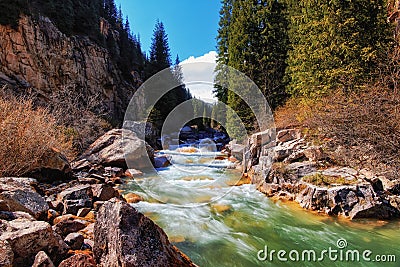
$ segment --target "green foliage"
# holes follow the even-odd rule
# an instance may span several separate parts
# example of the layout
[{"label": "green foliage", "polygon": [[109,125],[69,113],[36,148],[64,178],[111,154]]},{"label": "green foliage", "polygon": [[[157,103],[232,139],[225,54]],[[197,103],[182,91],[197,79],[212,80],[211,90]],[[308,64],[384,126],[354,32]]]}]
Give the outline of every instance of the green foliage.
[{"label": "green foliage", "polygon": [[359,0],[355,1],[314,1],[308,0],[304,1],[287,1],[290,21],[289,34],[292,46],[289,53],[287,75],[289,82],[288,91],[291,95],[313,97],[325,94],[340,87],[344,92],[355,90],[366,82],[372,79],[376,65],[380,58],[387,50],[391,34],[389,26],[386,22],[386,7],[384,1]]},{"label": "green foliage", "polygon": [[[224,0],[221,11],[220,28],[218,32],[218,49],[219,57],[218,61],[219,65],[218,71],[224,70],[221,66],[223,64],[230,66],[242,72],[255,82],[269,102],[272,107],[276,107],[283,102],[286,97],[285,86],[283,80],[285,73],[288,44],[288,39],[286,31],[287,27],[287,21],[284,13],[285,7],[280,1],[261,1],[239,0],[234,1]],[[219,100],[227,104],[237,113],[244,124],[248,132],[256,130],[254,114],[243,100],[237,95],[229,90],[233,88],[240,90],[242,95],[249,95],[247,86],[240,87],[240,84],[227,84],[226,88],[221,82],[226,73],[220,72],[216,78],[216,82],[220,84],[214,91]],[[238,130],[237,126],[238,120],[234,118],[234,114],[227,112],[227,130],[233,132]]]},{"label": "green foliage", "polygon": [[146,78],[148,78],[160,71],[170,67],[171,65],[171,59],[170,50],[168,42],[168,37],[165,30],[163,23],[157,20],[153,33],[152,41],[150,49],[150,56],[149,61],[146,67]]},{"label": "green foliage", "polygon": [[[171,60],[168,39],[163,23],[159,21],[157,21],[154,29],[150,53],[150,57],[145,67],[145,75],[147,79],[160,71],[167,69],[168,71],[164,73],[164,81],[158,81],[157,88],[151,88],[154,90],[160,89],[161,91],[166,86],[173,84],[182,84],[174,88],[162,96],[160,100],[155,104],[154,109],[158,111],[150,114],[150,119],[157,127],[161,128],[163,122],[172,110],[181,103],[191,98],[190,93],[182,83],[183,76],[181,68],[179,65],[179,59],[178,55],[174,66],[171,66]],[[156,92],[152,91],[145,93],[149,94],[156,94]]]},{"label": "green foliage", "polygon": [[214,93],[218,100],[224,103],[227,103],[228,95],[228,89],[222,85],[220,83],[226,73],[222,72],[225,69],[218,66],[223,65],[228,65],[229,58],[228,41],[230,28],[231,16],[233,4],[233,0],[222,0],[222,6],[220,12],[220,17],[218,33],[217,40],[217,46],[218,56],[217,60],[218,64],[217,69],[218,72],[216,78],[216,82],[220,84],[215,85]]},{"label": "green foliage", "polygon": [[[392,42],[393,29],[386,21],[387,12],[386,1],[350,0],[308,0],[302,1],[288,0],[280,1],[222,0],[218,36],[218,63],[216,81],[217,85],[214,91],[219,100],[229,105],[240,117],[245,124],[247,130],[251,131],[254,127],[250,112],[239,96],[228,91],[234,87],[239,88],[237,84],[222,84],[225,74],[221,64],[228,65],[248,75],[259,87],[273,109],[284,103],[288,96],[313,98],[339,89],[345,92],[358,91],[365,84],[375,79],[377,64],[385,59],[385,55]],[[233,114],[227,113],[228,127],[235,131],[237,122],[233,121]]]}]

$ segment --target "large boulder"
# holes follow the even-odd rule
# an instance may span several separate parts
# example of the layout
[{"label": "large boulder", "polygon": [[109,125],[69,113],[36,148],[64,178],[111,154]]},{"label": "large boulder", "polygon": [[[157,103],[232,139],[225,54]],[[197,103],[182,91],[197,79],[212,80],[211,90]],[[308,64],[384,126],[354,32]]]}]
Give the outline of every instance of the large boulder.
[{"label": "large boulder", "polygon": [[134,132],[124,129],[113,129],[106,133],[94,142],[82,155],[74,164],[74,169],[82,169],[92,165],[113,166],[125,168],[129,167],[139,169],[147,168],[152,166],[151,161],[154,156],[154,151],[145,141],[138,138]]},{"label": "large boulder", "polygon": [[196,266],[183,254],[178,250],[175,246],[171,245],[164,231],[148,218],[127,203],[118,200],[114,198],[106,203],[100,208],[95,225],[94,234],[94,245],[93,252],[98,266],[108,267],[131,266],[131,267],[138,266],[144,267],[151,266]]},{"label": "large boulder", "polygon": [[42,182],[46,182],[54,180],[60,180],[67,179],[72,177],[71,166],[66,156],[58,150],[54,148],[49,148],[51,149],[47,150],[36,164],[30,167],[30,171],[27,172],[26,175],[37,179]]},{"label": "large boulder", "polygon": [[4,221],[0,221],[0,228],[1,229],[0,241],[7,241],[11,248],[14,255],[13,266],[17,266],[21,267],[28,266],[32,266],[36,255],[40,251],[44,251],[53,261],[57,261],[61,255],[65,254],[68,248],[60,236],[54,233],[51,227],[47,222],[39,221],[32,221],[24,219],[18,219],[8,222]]}]

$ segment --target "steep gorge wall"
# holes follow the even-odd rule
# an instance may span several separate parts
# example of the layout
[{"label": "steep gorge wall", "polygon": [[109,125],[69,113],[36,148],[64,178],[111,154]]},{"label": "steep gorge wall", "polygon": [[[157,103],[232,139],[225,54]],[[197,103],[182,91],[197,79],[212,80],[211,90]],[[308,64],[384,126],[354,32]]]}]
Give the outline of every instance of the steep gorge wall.
[{"label": "steep gorge wall", "polygon": [[35,21],[31,17],[22,16],[17,30],[0,24],[0,83],[6,83],[23,90],[33,88],[45,99],[54,91],[67,87],[74,88],[85,98],[94,95],[99,95],[102,108],[109,111],[111,116],[118,121],[122,121],[125,109],[136,89],[141,83],[139,74],[132,72],[132,81],[127,81],[122,78],[121,73],[113,62],[107,50],[91,41],[88,37],[80,36],[68,37],[59,31],[49,19],[42,17]]}]

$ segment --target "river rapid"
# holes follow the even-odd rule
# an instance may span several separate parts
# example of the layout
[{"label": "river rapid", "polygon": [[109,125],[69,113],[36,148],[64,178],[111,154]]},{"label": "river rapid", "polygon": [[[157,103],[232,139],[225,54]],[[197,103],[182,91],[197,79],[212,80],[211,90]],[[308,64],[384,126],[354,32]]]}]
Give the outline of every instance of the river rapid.
[{"label": "river rapid", "polygon": [[358,220],[350,221],[314,213],[301,209],[296,203],[273,201],[257,191],[254,185],[231,186],[240,179],[240,171],[223,168],[216,168],[214,162],[206,162],[184,155],[173,155],[176,164],[166,168],[158,169],[158,173],[149,173],[142,177],[127,182],[122,188],[126,193],[132,192],[140,195],[146,200],[132,205],[154,220],[167,234],[172,242],[200,266],[351,266],[400,266],[400,255],[398,247],[400,243],[399,221]]}]

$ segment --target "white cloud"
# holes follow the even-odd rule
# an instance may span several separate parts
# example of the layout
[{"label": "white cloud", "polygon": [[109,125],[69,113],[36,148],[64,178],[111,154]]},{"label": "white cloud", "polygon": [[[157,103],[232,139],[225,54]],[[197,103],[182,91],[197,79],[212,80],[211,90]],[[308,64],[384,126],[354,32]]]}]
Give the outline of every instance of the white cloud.
[{"label": "white cloud", "polygon": [[[196,81],[186,85],[192,95],[203,100],[207,102],[213,102],[217,101],[212,92],[213,91],[214,71],[213,64],[216,64],[217,55],[216,51],[211,51],[199,57],[191,56],[187,59],[181,62],[182,70],[185,82],[192,81]],[[199,64],[201,63],[214,63],[212,64]],[[200,63],[198,64],[192,64],[194,63]]]},{"label": "white cloud", "polygon": [[190,63],[204,62],[208,62],[215,63],[217,58],[217,52],[215,51],[211,51],[203,55],[198,57],[190,56],[189,58],[182,61],[181,64]]}]

